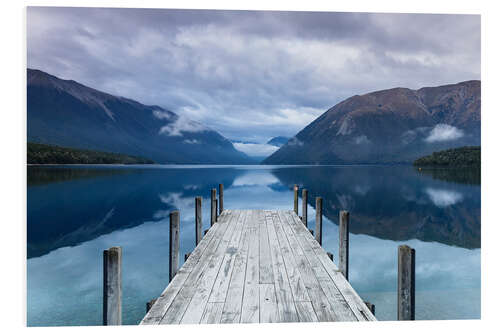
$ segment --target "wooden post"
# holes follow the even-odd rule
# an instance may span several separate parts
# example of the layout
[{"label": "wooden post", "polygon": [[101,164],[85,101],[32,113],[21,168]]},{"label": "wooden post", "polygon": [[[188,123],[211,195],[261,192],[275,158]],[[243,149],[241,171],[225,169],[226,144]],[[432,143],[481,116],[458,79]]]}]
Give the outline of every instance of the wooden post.
[{"label": "wooden post", "polygon": [[223,184],[219,184],[219,215],[223,212],[224,208],[223,207]]},{"label": "wooden post", "polygon": [[307,203],[308,191],[307,189],[303,189],[302,192],[302,221],[307,228]]},{"label": "wooden post", "polygon": [[415,320],[415,250],[406,245],[402,245],[398,247],[398,320]]},{"label": "wooden post", "polygon": [[215,220],[217,223],[218,217],[218,200],[216,197],[215,202]]},{"label": "wooden post", "polygon": [[339,269],[344,276],[348,281],[348,275],[349,253],[349,211],[340,211],[339,216]]},{"label": "wooden post", "polygon": [[148,313],[156,301],[158,299],[154,298],[156,299],[153,299],[146,303],[146,313]]},{"label": "wooden post", "polygon": [[103,325],[122,325],[122,251],[121,247],[113,247],[103,251]]},{"label": "wooden post", "polygon": [[217,215],[216,208],[216,190],[214,187],[211,191],[211,227],[216,221],[216,213]]},{"label": "wooden post", "polygon": [[372,314],[375,315],[375,305],[369,302],[364,302]]},{"label": "wooden post", "polygon": [[298,187],[295,183],[294,188],[294,211],[298,216]]},{"label": "wooden post", "polygon": [[316,217],[315,236],[316,240],[321,246],[322,244],[322,198],[320,197],[316,197]]},{"label": "wooden post", "polygon": [[195,198],[195,238],[196,246],[198,245],[202,238],[202,197],[199,196]]},{"label": "wooden post", "polygon": [[179,260],[179,234],[180,222],[179,211],[174,211],[170,213],[170,232],[169,255],[169,282],[173,279],[176,274],[178,270]]}]

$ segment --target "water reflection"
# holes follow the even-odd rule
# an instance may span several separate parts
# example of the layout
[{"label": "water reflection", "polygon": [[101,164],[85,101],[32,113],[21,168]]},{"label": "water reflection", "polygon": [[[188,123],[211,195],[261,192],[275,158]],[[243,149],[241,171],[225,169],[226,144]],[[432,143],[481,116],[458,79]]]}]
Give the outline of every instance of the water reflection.
[{"label": "water reflection", "polygon": [[[137,324],[145,313],[145,303],[160,294],[168,282],[168,214],[173,208],[181,211],[180,246],[180,259],[194,248],[194,196],[203,196],[203,216],[204,230],[209,226],[209,190],[222,182],[225,187],[225,207],[231,209],[291,209],[293,195],[291,190],[294,183],[309,189],[309,203],[314,205],[314,196],[322,196],[324,213],[323,247],[334,254],[334,260],[338,260],[338,209],[351,210],[350,281],[362,298],[376,304],[378,320],[396,320],[397,246],[404,242],[417,250],[417,300],[416,319],[445,319],[476,318],[480,317],[480,186],[443,181],[421,174],[410,167],[207,167],[189,167],[184,168],[113,167],[103,168],[75,167],[61,170],[53,168],[28,168],[28,325],[100,325],[102,318],[102,250],[117,245],[123,246],[123,318],[125,324]],[[313,229],[315,212],[312,206],[308,210],[309,229]]]},{"label": "water reflection", "polygon": [[322,196],[324,214],[337,224],[339,210],[344,209],[351,211],[352,221],[350,228],[351,233],[371,235],[380,238],[394,240],[420,239],[426,241],[432,241],[469,248],[480,248],[480,187],[439,181],[426,176],[422,177],[410,167],[348,167],[326,168],[312,168],[278,169],[271,171],[281,182],[291,189],[294,183],[308,188],[311,205],[315,204],[313,197]]}]

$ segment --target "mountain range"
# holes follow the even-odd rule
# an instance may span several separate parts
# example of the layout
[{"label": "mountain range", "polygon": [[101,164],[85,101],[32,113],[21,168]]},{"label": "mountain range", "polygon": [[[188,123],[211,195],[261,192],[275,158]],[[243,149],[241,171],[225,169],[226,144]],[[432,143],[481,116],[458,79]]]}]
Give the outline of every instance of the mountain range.
[{"label": "mountain range", "polygon": [[151,159],[158,163],[181,163],[240,164],[253,162],[242,152],[236,150],[231,142],[219,133],[203,125],[156,105],[144,105],[134,100],[105,93],[91,88],[72,80],[64,80],[39,70],[27,69],[27,132],[28,142],[51,144],[68,147],[127,154]]},{"label": "mountain range", "polygon": [[410,163],[418,157],[437,151],[462,146],[480,146],[481,81],[475,80],[435,87],[427,87],[416,90],[401,88],[389,89],[351,97],[332,107],[303,129],[278,150],[262,162],[266,164],[323,164]]}]

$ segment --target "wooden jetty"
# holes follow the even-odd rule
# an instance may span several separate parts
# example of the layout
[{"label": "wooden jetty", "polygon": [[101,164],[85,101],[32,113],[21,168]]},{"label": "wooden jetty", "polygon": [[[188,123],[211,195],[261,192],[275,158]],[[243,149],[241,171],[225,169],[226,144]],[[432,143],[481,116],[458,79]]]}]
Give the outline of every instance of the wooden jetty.
[{"label": "wooden jetty", "polygon": [[[375,321],[375,305],[362,300],[348,281],[349,241],[349,211],[339,211],[339,268],[333,263],[333,255],[322,248],[322,198],[316,198],[315,232],[307,228],[307,190],[302,190],[303,202],[302,217],[298,216],[298,185],[293,186],[294,198],[293,210],[224,210],[223,186],[219,185],[219,199],[215,188],[211,190],[210,222],[211,227],[202,234],[201,197],[195,197],[195,218],[196,246],[193,252],[185,254],[185,263],[179,269],[179,211],[174,211],[170,213],[169,284],[160,296],[146,303],[146,314],[140,325],[180,324],[257,323],[358,321]],[[121,325],[121,248],[114,247],[104,251],[103,325]],[[398,320],[415,320],[415,251],[406,245],[398,247]]]},{"label": "wooden jetty", "polygon": [[297,215],[292,211],[252,210],[223,210],[217,221],[209,230],[143,319],[140,324],[228,323],[347,321],[371,321],[376,319]]}]

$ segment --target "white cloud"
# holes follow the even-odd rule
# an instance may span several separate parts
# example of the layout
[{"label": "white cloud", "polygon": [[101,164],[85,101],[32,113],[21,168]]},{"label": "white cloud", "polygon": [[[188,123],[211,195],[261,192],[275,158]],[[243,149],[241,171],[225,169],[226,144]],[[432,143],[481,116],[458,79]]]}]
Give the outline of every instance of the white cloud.
[{"label": "white cloud", "polygon": [[187,118],[182,116],[178,116],[176,120],[164,126],[160,130],[160,134],[165,134],[169,136],[182,136],[182,132],[200,132],[207,131],[208,128],[197,122],[190,120]]},{"label": "white cloud", "polygon": [[464,132],[461,130],[453,126],[445,124],[437,124],[431,131],[429,135],[425,140],[425,141],[430,143],[437,142],[450,141],[458,139],[464,136]]},{"label": "white cloud", "polygon": [[233,145],[237,150],[241,151],[250,156],[268,156],[275,152],[275,151],[279,149],[279,147],[267,144],[242,143],[233,143]]},{"label": "white cloud", "polygon": [[154,116],[159,119],[163,119],[168,120],[172,119],[175,115],[173,113],[161,111],[162,110],[154,110],[153,113]]},{"label": "white cloud", "polygon": [[463,196],[461,193],[449,190],[438,189],[430,188],[426,188],[426,192],[430,199],[436,206],[440,207],[444,207],[448,206],[453,205],[463,200]]},{"label": "white cloud", "polygon": [[288,141],[286,145],[291,146],[303,146],[304,143],[300,140],[295,137],[294,137]]},{"label": "white cloud", "polygon": [[187,139],[183,141],[184,143],[189,144],[200,144],[201,142],[199,140],[195,139]]}]

